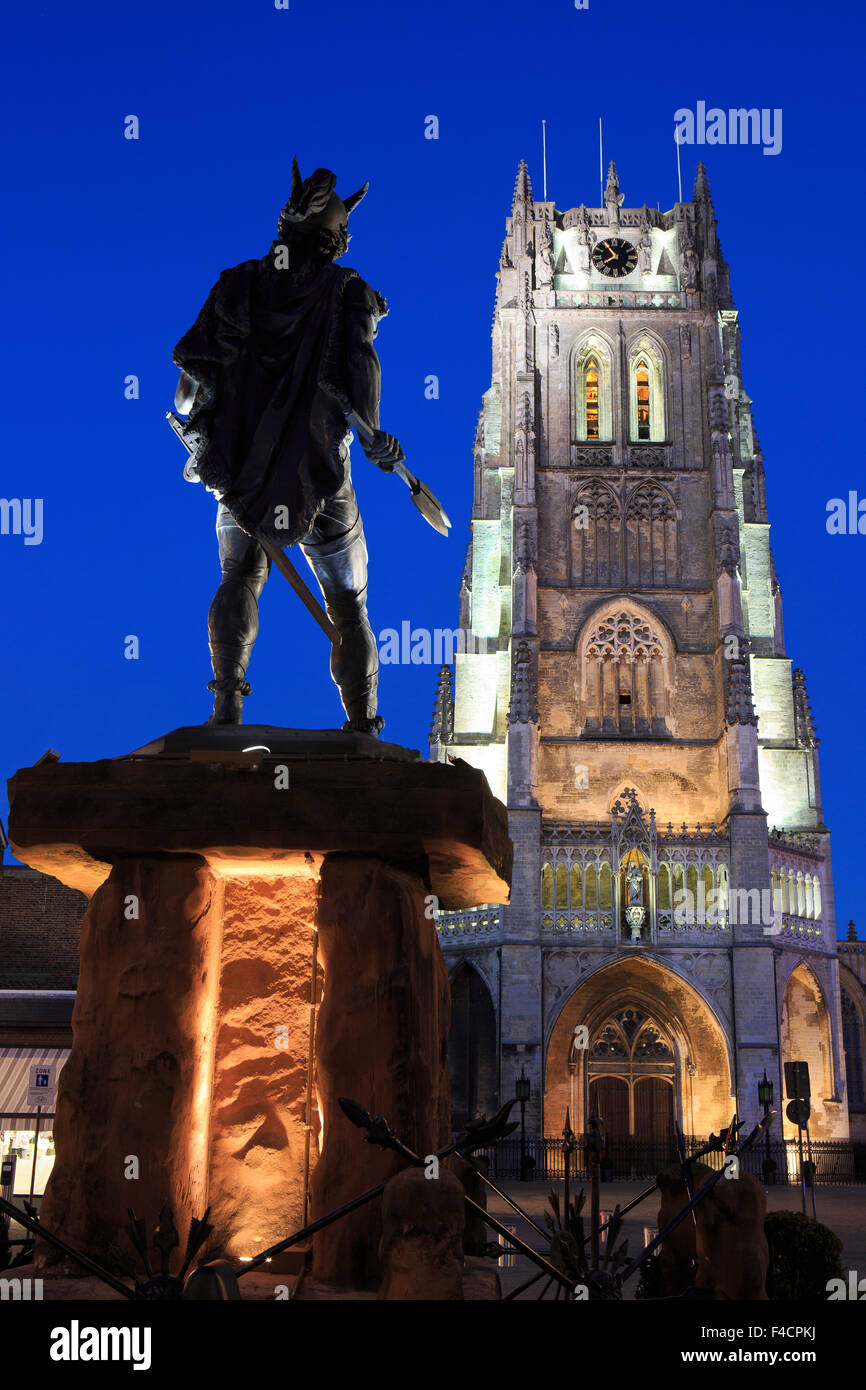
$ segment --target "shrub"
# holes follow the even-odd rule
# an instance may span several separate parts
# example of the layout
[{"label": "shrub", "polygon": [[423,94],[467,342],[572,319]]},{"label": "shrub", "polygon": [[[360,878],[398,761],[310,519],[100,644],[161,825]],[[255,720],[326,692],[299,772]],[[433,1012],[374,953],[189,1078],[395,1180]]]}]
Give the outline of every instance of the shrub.
[{"label": "shrub", "polygon": [[840,1259],[843,1243],[827,1226],[799,1212],[777,1211],[766,1216],[765,1230],[770,1250],[767,1290],[769,1298],[776,1301],[825,1301],[827,1297],[827,1284],[830,1279],[844,1277]]}]

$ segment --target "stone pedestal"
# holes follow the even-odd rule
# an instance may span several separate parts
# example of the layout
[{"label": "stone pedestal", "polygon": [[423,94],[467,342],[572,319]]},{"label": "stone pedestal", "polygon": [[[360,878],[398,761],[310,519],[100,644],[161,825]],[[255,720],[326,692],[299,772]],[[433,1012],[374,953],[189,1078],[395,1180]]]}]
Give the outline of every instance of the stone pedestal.
[{"label": "stone pedestal", "polygon": [[94,895],[84,921],[80,945],[81,969],[74,1013],[74,1046],[62,1073],[54,1129],[58,1157],[41,1214],[47,1226],[59,1229],[69,1242],[105,1260],[108,1244],[117,1239],[127,1204],[153,1222],[169,1192],[180,1217],[203,1213],[207,1204],[209,1127],[208,1113],[216,1032],[223,888],[202,857],[189,854],[163,859],[145,855],[118,863]]},{"label": "stone pedestal", "polygon": [[[438,1151],[450,1138],[450,1101],[447,1060],[451,992],[432,914],[424,915],[429,901],[423,863],[395,868],[373,857],[330,856],[322,868],[318,926],[326,980],[316,1048],[318,1093],[326,1119],[322,1154],[313,1178],[313,1215],[315,1219],[406,1167],[399,1157],[366,1144],[338,1107],[340,1095],[361,1102],[371,1114],[383,1114],[401,1139],[422,1156]],[[380,1267],[381,1204],[377,1201],[319,1233],[313,1242],[313,1278],[324,1281],[334,1269],[350,1287],[375,1288]]]},{"label": "stone pedestal", "polygon": [[[447,1077],[448,985],[432,912],[506,900],[512,858],[505,813],[475,768],[421,762],[417,754],[362,736],[249,727],[236,730],[182,729],[125,758],[86,764],[48,764],[20,771],[10,781],[10,840],[18,859],[92,896],[82,933],[80,982],[73,1019],[73,1050],[60,1079],[56,1118],[57,1159],[41,1211],[46,1223],[102,1261],[109,1241],[120,1239],[130,1205],[153,1226],[163,1201],[171,1202],[181,1234],[206,1205],[230,1255],[250,1256],[302,1225],[307,1195],[317,1216],[391,1175],[398,1165],[392,1156],[366,1145],[335,1103],[345,1095],[386,1116],[401,1136],[424,1154],[444,1144],[450,1123]],[[317,1279],[369,1288],[377,1285],[381,1208],[378,1202],[318,1236],[314,1256]],[[315,1046],[312,1133],[307,1130],[311,1028]]]}]

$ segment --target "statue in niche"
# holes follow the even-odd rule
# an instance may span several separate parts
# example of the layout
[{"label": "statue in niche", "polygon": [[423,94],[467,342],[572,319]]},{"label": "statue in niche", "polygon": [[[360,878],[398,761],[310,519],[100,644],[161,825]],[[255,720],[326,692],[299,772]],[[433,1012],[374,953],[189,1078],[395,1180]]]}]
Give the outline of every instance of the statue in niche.
[{"label": "statue in niche", "polygon": [[688,234],[682,248],[681,290],[694,291],[697,287],[698,269],[699,261],[692,239]]},{"label": "statue in niche", "polygon": [[594,233],[585,220],[579,226],[577,241],[577,245],[574,256],[576,270],[588,272],[590,267],[590,259],[592,250],[595,244],[596,238]]},{"label": "statue in niche", "polygon": [[648,219],[644,216],[641,222],[641,238],[638,244],[638,266],[641,273],[646,274],[651,273],[652,263],[652,245]]},{"label": "statue in niche", "polygon": [[643,906],[643,874],[633,861],[629,866],[626,874],[628,906]]},{"label": "statue in niche", "polygon": [[545,222],[539,225],[537,236],[536,267],[536,282],[539,286],[548,285],[553,281],[553,239],[549,224]]},{"label": "statue in niche", "polygon": [[624,909],[624,916],[631,933],[631,943],[635,945],[640,944],[642,940],[644,923],[647,915],[647,910],[644,904],[644,884],[642,871],[635,862],[631,861],[626,871],[626,905]]}]

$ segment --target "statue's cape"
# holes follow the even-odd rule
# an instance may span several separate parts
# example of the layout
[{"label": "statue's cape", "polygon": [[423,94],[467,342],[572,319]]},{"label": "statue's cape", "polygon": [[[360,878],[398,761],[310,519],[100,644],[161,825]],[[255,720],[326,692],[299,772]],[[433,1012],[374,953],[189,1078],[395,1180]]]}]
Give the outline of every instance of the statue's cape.
[{"label": "statue's cape", "polygon": [[378,320],[386,311],[385,302],[351,268],[328,264],[307,281],[275,268],[268,256],[223,271],[192,327],[174,348],[173,361],[199,385],[189,420],[203,440],[195,460],[199,479],[219,496],[242,528],[258,539],[291,546],[304,536],[329,497],[343,484],[349,468],[346,419],[338,401],[348,402],[344,332],[344,301],[369,310]]}]

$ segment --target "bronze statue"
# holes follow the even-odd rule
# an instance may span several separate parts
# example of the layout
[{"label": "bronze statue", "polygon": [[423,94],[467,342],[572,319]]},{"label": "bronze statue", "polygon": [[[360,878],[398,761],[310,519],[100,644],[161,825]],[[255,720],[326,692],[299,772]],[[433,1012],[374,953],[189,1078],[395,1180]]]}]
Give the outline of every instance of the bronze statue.
[{"label": "bronze statue", "polygon": [[343,200],[335,193],[336,174],[321,168],[304,180],[293,160],[291,197],[280,215],[277,238],[266,255],[223,271],[192,327],[174,348],[173,361],[182,370],[174,401],[177,411],[190,414],[182,432],[191,455],[185,476],[202,481],[218,497],[217,530],[222,576],[208,617],[214,707],[209,724],[240,724],[244,697],[251,692],[245,675],[258,629],[258,600],[274,557],[282,569],[295,573],[278,547],[299,544],[319,583],[333,634],[331,670],[347,716],[343,728],[377,735],[384,722],[377,712],[378,651],[366,612],[367,552],[350,470],[351,422],[368,459],[386,472],[397,471],[407,481],[422,512],[432,496],[403,467],[399,441],[379,428],[380,364],[373,344],[379,320],[388,312],[385,300],[352,269],[334,264],[348,250],[348,216],[366,194],[368,184]]}]

